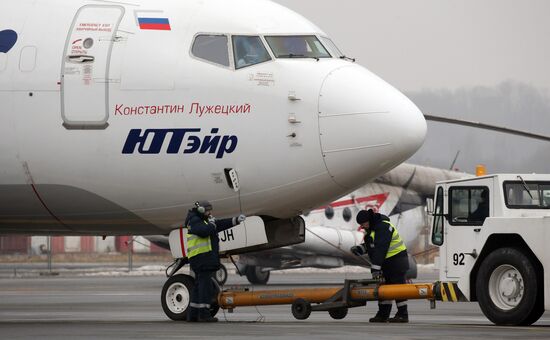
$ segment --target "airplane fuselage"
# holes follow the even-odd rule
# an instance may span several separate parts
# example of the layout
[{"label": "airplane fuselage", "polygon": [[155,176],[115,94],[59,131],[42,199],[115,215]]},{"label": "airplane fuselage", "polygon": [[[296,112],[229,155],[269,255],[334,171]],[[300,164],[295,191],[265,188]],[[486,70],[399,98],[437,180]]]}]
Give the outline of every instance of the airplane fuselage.
[{"label": "airplane fuselage", "polygon": [[[0,59],[0,233],[97,234],[162,234],[180,223],[195,200],[211,200],[219,217],[239,213],[286,218],[337,198],[401,163],[422,144],[426,127],[420,112],[405,96],[359,65],[338,58],[333,50],[328,58],[277,58],[265,37],[287,35],[327,37],[320,29],[291,11],[268,1],[133,1],[128,2],[11,0],[0,3],[0,31],[16,31],[17,41]],[[259,36],[270,56],[268,61],[241,68],[233,56],[236,36]],[[201,58],[193,48],[202,37],[216,36],[227,40],[227,65]],[[226,175],[227,169],[237,170],[241,192],[233,191]]]}]

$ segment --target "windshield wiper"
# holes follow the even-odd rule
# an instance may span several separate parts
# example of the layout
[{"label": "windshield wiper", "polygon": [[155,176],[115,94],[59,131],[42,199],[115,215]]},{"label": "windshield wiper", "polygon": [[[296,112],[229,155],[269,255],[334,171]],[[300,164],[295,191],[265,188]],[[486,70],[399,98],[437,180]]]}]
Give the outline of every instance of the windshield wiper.
[{"label": "windshield wiper", "polygon": [[528,193],[532,200],[534,200],[534,198],[530,192],[526,183],[521,176],[518,175],[517,178],[521,180],[522,182],[523,187],[526,192]]},{"label": "windshield wiper", "polygon": [[308,56],[301,54],[297,54],[289,53],[291,54],[279,55],[278,58],[311,58],[317,60],[315,61],[319,61],[319,58],[314,56]]},{"label": "windshield wiper", "polygon": [[344,55],[343,55],[338,58],[351,61],[353,62],[356,62],[356,59],[354,58],[348,57]]}]

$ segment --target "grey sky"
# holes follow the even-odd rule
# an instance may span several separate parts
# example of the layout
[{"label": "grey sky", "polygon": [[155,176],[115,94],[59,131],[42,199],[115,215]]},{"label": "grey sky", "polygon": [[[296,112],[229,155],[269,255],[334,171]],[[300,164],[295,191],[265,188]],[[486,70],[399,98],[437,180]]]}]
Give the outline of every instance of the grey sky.
[{"label": "grey sky", "polygon": [[340,0],[336,1],[318,0],[274,0],[305,16],[331,36],[344,53],[357,58],[360,63],[403,91],[416,91],[427,88],[444,88],[453,89],[465,86],[494,86],[506,80],[511,79],[550,90],[550,0],[420,0]]},{"label": "grey sky", "polygon": [[[550,135],[550,1],[544,0],[341,0],[336,1],[304,0],[274,0],[305,16],[323,29],[347,55],[358,59],[358,63],[366,67],[405,93],[426,113],[470,120]],[[448,168],[456,153],[461,151],[456,167],[472,173],[478,163],[486,164],[490,172],[550,172],[550,143],[488,131],[429,122],[427,139],[424,145],[410,161],[419,164]]]}]

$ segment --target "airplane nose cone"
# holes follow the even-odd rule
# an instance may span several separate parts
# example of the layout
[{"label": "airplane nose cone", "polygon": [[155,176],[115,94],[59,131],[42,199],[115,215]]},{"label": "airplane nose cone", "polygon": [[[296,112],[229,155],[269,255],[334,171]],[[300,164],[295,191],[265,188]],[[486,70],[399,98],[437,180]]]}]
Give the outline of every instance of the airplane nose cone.
[{"label": "airplane nose cone", "polygon": [[427,125],[422,113],[407,97],[390,85],[366,69],[358,65],[352,65],[339,68],[333,71],[325,78],[319,97],[319,124],[322,153],[326,166],[334,181],[341,186],[352,189],[361,186],[367,181],[381,175],[412,156],[422,145],[426,136]]}]

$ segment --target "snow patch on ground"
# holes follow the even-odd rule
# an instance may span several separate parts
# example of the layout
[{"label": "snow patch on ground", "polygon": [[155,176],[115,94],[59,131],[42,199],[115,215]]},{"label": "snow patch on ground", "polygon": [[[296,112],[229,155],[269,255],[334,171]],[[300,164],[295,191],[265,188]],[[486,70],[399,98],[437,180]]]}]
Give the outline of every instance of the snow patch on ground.
[{"label": "snow patch on ground", "polygon": [[79,274],[78,276],[93,277],[101,277],[126,276],[130,277],[137,276],[161,276],[165,275],[166,266],[158,265],[146,265],[148,266],[143,266],[130,271],[126,269],[120,269],[104,271],[87,272]]},{"label": "snow patch on ground", "polygon": [[[95,277],[108,276],[126,276],[130,277],[135,276],[165,276],[166,266],[160,265],[146,265],[130,271],[126,269],[119,269],[97,270],[81,273],[77,276]],[[336,273],[343,274],[350,273],[357,274],[370,273],[370,269],[368,268],[357,266],[345,266],[338,268],[327,269],[311,268],[302,268],[281,270],[273,271],[273,274],[278,274],[283,275],[299,273],[304,274],[310,274]],[[437,270],[433,264],[418,264],[418,273],[435,273]],[[233,275],[237,274],[236,270],[230,263],[227,267],[228,274]],[[186,266],[179,272],[189,274],[189,267]]]}]

